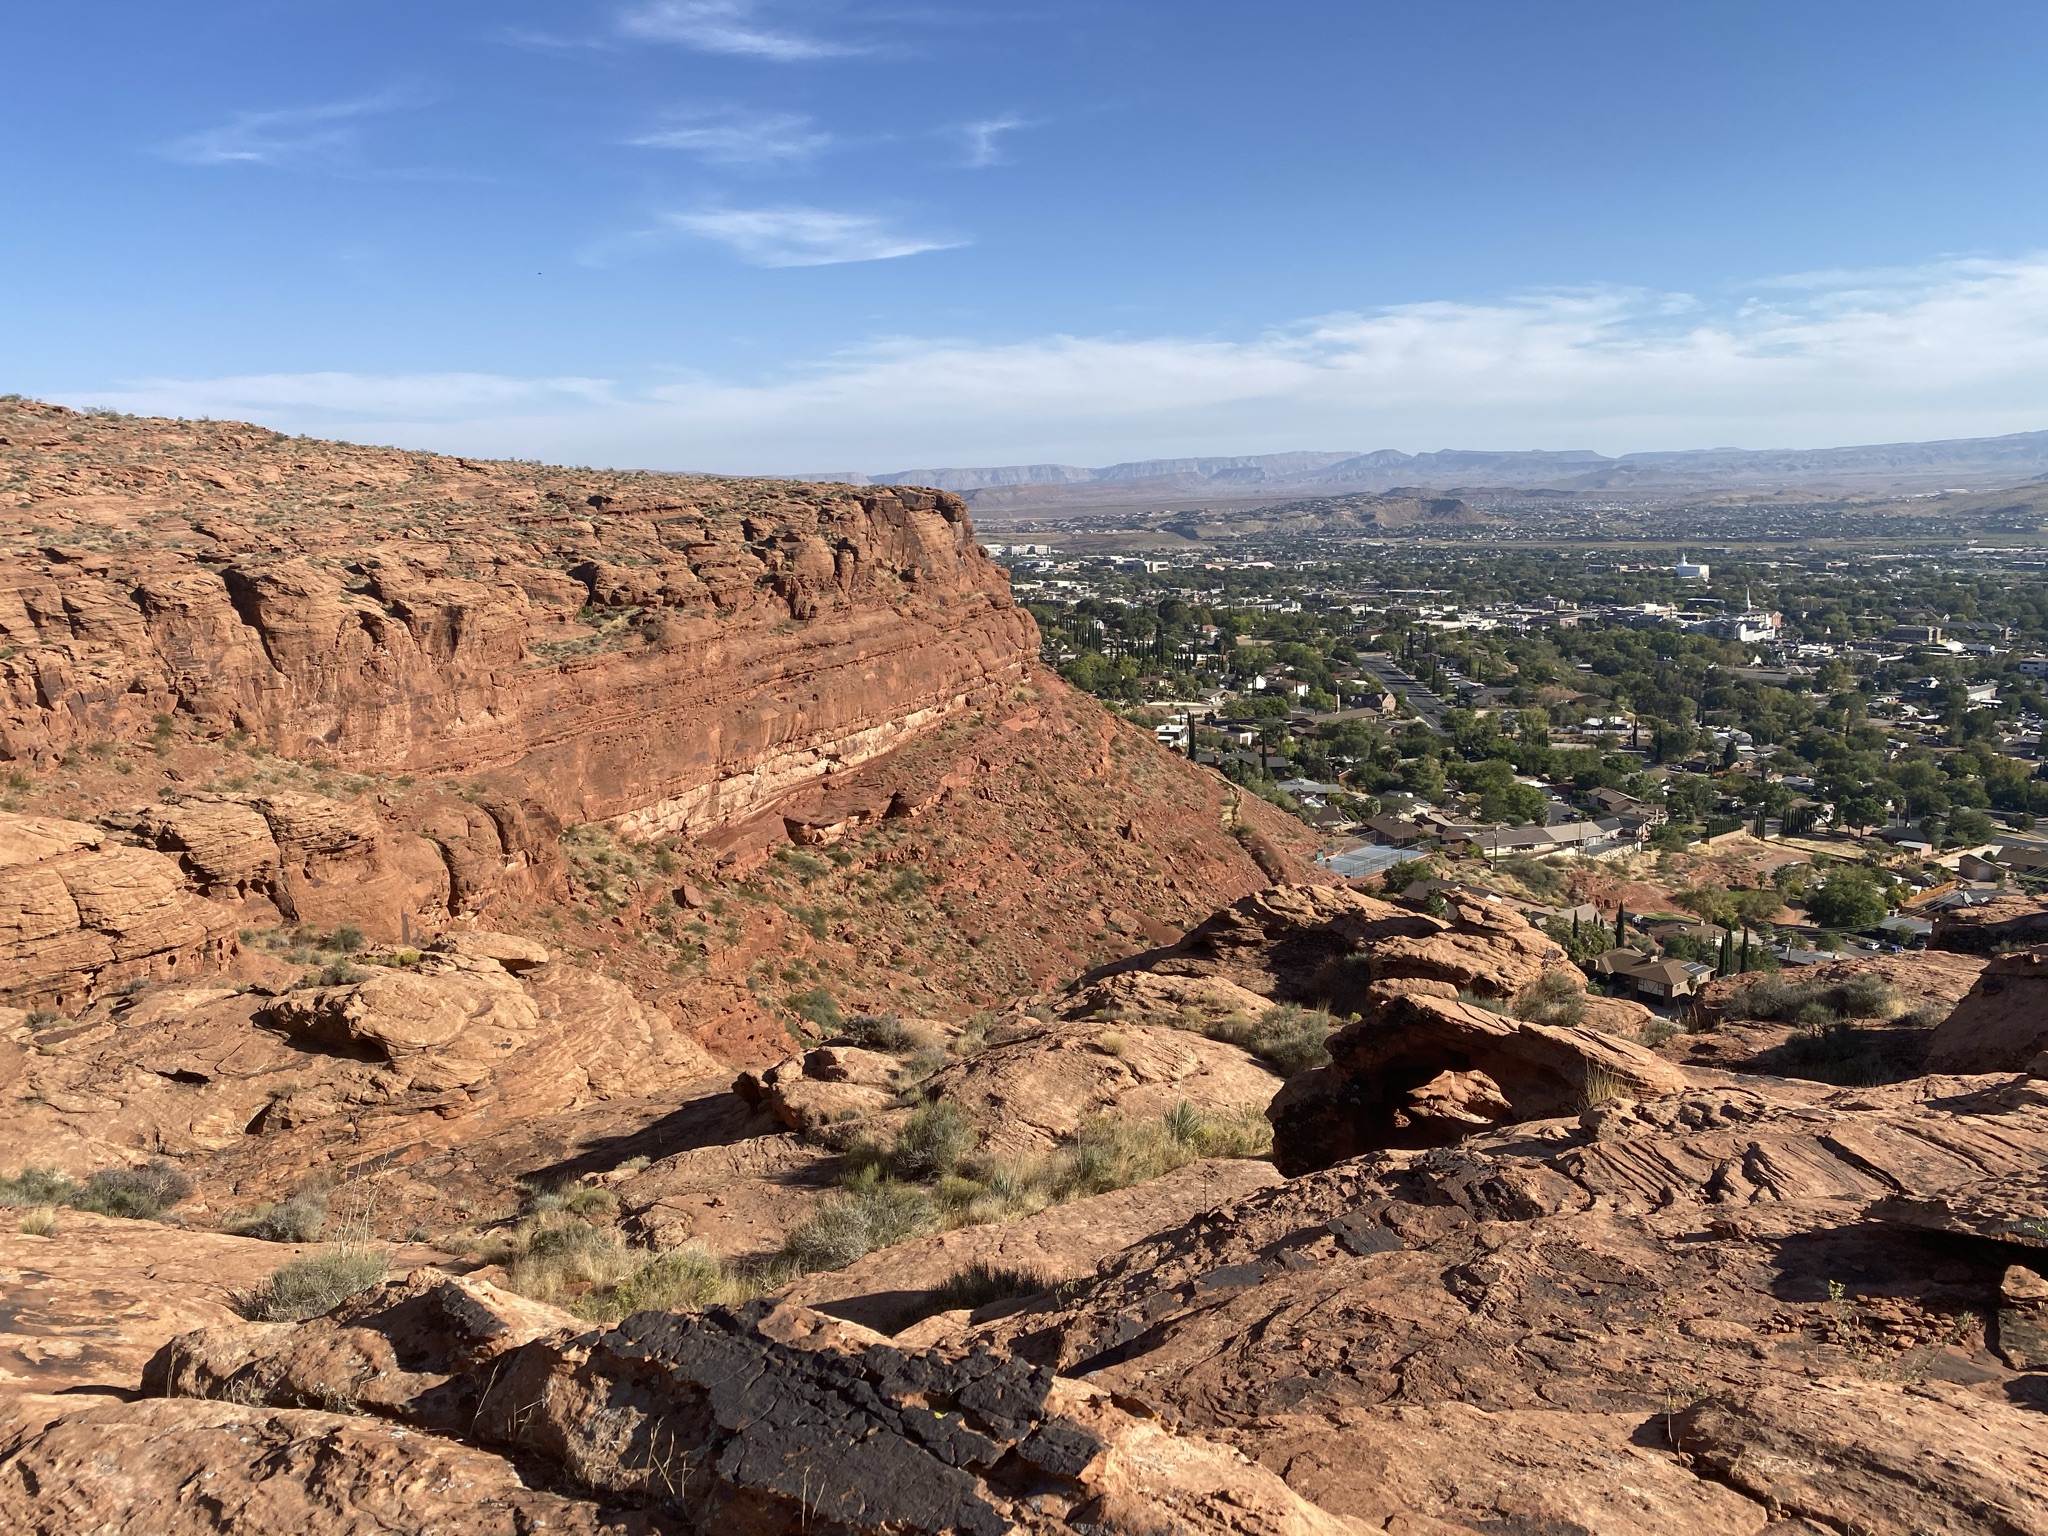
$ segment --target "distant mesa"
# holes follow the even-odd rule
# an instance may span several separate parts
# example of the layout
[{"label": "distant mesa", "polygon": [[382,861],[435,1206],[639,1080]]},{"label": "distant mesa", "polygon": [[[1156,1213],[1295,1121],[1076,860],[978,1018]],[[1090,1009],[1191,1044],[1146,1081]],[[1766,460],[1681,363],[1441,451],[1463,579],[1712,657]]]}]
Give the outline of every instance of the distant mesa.
[{"label": "distant mesa", "polygon": [[1139,504],[1189,495],[1257,499],[1319,494],[1542,489],[1569,496],[1620,490],[1632,495],[1679,496],[1745,489],[1805,489],[1867,494],[1977,490],[2048,478],[2048,430],[1993,437],[1811,449],[1747,450],[1733,447],[1626,454],[1614,458],[1589,449],[1554,451],[1303,451],[1258,455],[1135,460],[1094,468],[1054,463],[989,467],[924,468],[872,474],[846,471],[804,476],[809,480],[868,486],[916,485],[954,492],[981,511]]}]

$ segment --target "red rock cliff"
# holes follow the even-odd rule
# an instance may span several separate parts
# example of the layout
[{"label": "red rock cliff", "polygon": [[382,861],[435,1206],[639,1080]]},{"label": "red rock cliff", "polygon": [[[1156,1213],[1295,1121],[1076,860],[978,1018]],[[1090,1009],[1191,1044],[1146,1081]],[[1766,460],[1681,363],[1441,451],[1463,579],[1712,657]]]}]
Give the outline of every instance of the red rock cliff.
[{"label": "red rock cliff", "polygon": [[389,772],[486,774],[569,821],[620,818],[633,830],[699,830],[744,816],[794,787],[866,760],[1007,689],[1036,652],[1036,630],[978,545],[962,502],[941,492],[555,470],[291,439],[246,425],[92,417],[18,401],[0,411],[0,757],[39,764],[96,740],[145,738],[165,715],[248,736],[282,753]]}]

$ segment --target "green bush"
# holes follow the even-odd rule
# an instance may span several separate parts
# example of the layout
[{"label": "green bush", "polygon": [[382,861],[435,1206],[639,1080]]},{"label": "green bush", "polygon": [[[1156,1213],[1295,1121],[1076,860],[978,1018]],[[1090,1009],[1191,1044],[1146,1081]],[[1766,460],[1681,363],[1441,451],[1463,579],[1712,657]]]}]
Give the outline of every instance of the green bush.
[{"label": "green bush", "polygon": [[902,1179],[927,1182],[952,1174],[973,1146],[976,1136],[955,1104],[942,1100],[920,1106],[898,1132],[887,1159],[889,1171]]},{"label": "green bush", "polygon": [[189,1178],[170,1164],[157,1159],[144,1168],[112,1168],[95,1171],[66,1202],[76,1208],[108,1216],[154,1220],[191,1195],[193,1187]]},{"label": "green bush", "polygon": [[609,1295],[608,1313],[621,1317],[645,1310],[671,1311],[696,1310],[731,1297],[734,1283],[718,1260],[698,1244],[660,1254],[616,1284]]},{"label": "green bush", "polygon": [[14,1179],[0,1178],[0,1207],[17,1208],[34,1208],[67,1203],[78,1187],[54,1168],[29,1164]]},{"label": "green bush", "polygon": [[256,1292],[243,1300],[241,1311],[253,1320],[277,1322],[299,1321],[325,1314],[351,1298],[384,1282],[390,1256],[380,1248],[342,1244],[295,1260],[279,1268]]},{"label": "green bush", "polygon": [[1899,1011],[1899,994],[1879,976],[1867,973],[1836,984],[1791,981],[1781,972],[1760,977],[1732,995],[1727,1008],[1731,1018],[1785,1022],[1819,1027],[1841,1018],[1887,1019]]},{"label": "green bush", "polygon": [[819,1029],[836,1032],[842,1028],[845,1021],[839,1005],[829,989],[823,986],[816,986],[806,991],[790,995],[786,1001],[791,1010]]},{"label": "green bush", "polygon": [[841,1034],[861,1048],[887,1052],[902,1052],[910,1050],[920,1043],[910,1028],[894,1013],[859,1013],[846,1016],[840,1027]]},{"label": "green bush", "polygon": [[871,1177],[838,1194],[821,1197],[810,1216],[789,1233],[778,1257],[800,1273],[844,1268],[870,1252],[938,1229],[940,1213],[931,1195],[915,1187]]},{"label": "green bush", "polygon": [[325,1227],[328,1211],[328,1197],[325,1191],[300,1191],[258,1213],[239,1227],[240,1234],[274,1242],[301,1243],[316,1241]]},{"label": "green bush", "polygon": [[1254,1019],[1238,1013],[1205,1023],[1202,1032],[1211,1038],[1233,1043],[1265,1061],[1283,1075],[1290,1076],[1329,1064],[1327,1038],[1338,1026],[1338,1020],[1328,1012],[1283,1004],[1267,1010]]},{"label": "green bush", "polygon": [[1585,993],[1583,984],[1565,969],[1548,970],[1516,999],[1513,1010],[1515,1015],[1531,1022],[1554,1026],[1569,1027],[1581,1024],[1585,1016]]}]

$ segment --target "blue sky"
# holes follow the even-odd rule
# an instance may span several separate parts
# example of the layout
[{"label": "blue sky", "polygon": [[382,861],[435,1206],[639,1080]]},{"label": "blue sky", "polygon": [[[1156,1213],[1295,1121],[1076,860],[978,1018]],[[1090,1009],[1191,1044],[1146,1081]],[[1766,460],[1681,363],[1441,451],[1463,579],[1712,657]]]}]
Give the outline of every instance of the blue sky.
[{"label": "blue sky", "polygon": [[180,6],[105,0],[11,14],[1,115],[0,389],[451,450],[657,467],[794,472],[1325,448],[1786,446],[2048,428],[2048,12],[2039,3],[1609,3],[1119,0],[930,4],[819,0],[411,0],[208,0]]}]

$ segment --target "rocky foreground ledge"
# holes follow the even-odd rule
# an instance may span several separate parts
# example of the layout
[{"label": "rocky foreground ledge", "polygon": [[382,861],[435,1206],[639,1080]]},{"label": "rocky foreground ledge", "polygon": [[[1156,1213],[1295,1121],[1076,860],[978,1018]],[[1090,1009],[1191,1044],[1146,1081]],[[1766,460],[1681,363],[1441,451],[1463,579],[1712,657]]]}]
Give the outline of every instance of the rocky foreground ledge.
[{"label": "rocky foreground ledge", "polygon": [[1453,1147],[1374,1152],[1234,1199],[1113,1255],[1082,1285],[935,1321],[894,1340],[794,1303],[637,1315],[604,1330],[472,1280],[423,1269],[304,1324],[220,1324],[178,1336],[148,1364],[137,1401],[109,1403],[21,1436],[0,1455],[0,1527],[24,1532],[302,1530],[931,1533],[1024,1531],[1363,1532],[2031,1533],[2048,1531],[2048,1079],[2006,1073],[1843,1090],[1773,1079],[1731,1080],[1647,1102],[1613,1098],[1571,1117],[1505,1126]]}]

